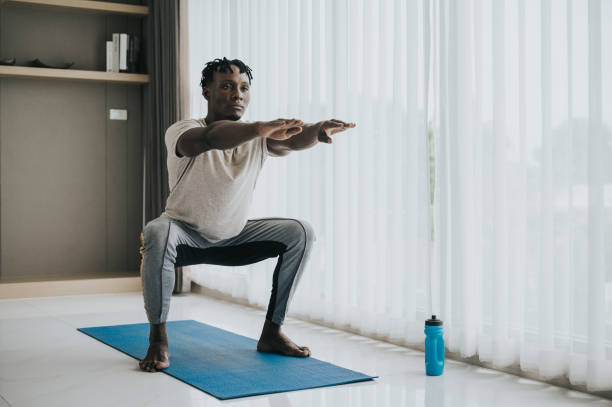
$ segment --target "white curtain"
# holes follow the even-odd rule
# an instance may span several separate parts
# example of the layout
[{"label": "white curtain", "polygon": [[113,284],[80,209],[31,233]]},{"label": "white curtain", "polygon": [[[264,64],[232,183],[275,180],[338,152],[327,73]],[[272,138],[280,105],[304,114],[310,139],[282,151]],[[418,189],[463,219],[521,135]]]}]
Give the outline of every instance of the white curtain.
[{"label": "white curtain", "polygon": [[[309,220],[319,236],[289,312],[411,345],[422,345],[424,320],[434,313],[444,320],[446,348],[465,357],[474,356],[497,367],[517,366],[544,379],[563,377],[592,391],[612,389],[612,79],[612,2],[604,0],[332,0],[212,0],[204,2],[189,0],[189,77],[191,117],[204,117],[208,108],[198,86],[204,63],[218,57],[239,58],[253,68],[252,100],[244,119],[257,121],[292,116],[310,122],[333,118],[356,122],[357,128],[336,136],[334,143],[268,160],[257,186],[251,217],[282,216]],[[196,282],[266,307],[275,259],[236,269],[198,265],[191,270]],[[433,131],[435,152],[435,191],[433,252],[431,242],[428,123]]]},{"label": "white curtain", "polygon": [[[192,117],[205,117],[208,108],[198,85],[205,62],[224,57],[241,59],[253,69],[251,100],[244,120],[269,120],[281,117],[295,117],[310,123],[333,118],[355,122],[357,127],[335,136],[333,145],[323,144],[279,158],[269,157],[257,185],[251,217],[281,216],[308,220],[316,230],[317,238],[311,257],[290,308],[290,314],[305,316],[370,334],[383,335],[417,344],[422,342],[424,322],[429,312],[427,289],[430,223],[428,158],[426,124],[427,44],[427,18],[422,2],[355,0],[278,0],[236,1],[216,0],[189,2],[189,56]],[[250,266],[235,268],[208,266],[191,267],[191,273],[195,281],[258,305],[268,305],[275,259]]]},{"label": "white curtain", "polygon": [[571,384],[586,385],[587,391],[612,390],[612,81],[612,2],[597,0],[510,0],[440,0],[432,3],[435,43],[433,55],[434,119],[436,153],[435,234],[435,275],[440,275],[440,312],[444,319],[448,348],[466,357],[475,355],[499,368],[518,364],[521,369],[537,373],[543,379],[567,376]]}]

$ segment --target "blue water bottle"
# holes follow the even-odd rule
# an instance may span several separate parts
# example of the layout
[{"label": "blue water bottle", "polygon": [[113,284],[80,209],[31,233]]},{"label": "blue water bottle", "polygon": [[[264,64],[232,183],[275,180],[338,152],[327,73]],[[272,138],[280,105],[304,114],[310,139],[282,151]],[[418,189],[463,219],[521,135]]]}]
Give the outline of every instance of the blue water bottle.
[{"label": "blue water bottle", "polygon": [[429,376],[438,376],[443,373],[445,353],[443,335],[443,322],[435,317],[437,316],[433,314],[431,319],[426,320],[425,325],[425,332],[426,336],[425,343],[425,354],[426,374]]}]

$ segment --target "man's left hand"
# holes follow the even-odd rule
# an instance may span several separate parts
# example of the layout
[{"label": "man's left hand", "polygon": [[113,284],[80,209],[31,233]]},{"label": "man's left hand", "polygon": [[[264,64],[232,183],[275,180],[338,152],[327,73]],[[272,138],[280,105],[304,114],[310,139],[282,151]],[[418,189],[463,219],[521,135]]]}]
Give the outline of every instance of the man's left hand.
[{"label": "man's left hand", "polygon": [[356,126],[356,123],[348,123],[335,119],[323,121],[318,123],[319,126],[318,141],[330,144],[333,142],[331,136],[335,134]]}]

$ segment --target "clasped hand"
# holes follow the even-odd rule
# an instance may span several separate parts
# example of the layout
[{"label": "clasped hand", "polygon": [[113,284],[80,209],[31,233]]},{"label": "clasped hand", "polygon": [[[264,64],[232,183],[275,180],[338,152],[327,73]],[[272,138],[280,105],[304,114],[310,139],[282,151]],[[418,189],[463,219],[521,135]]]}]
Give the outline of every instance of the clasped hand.
[{"label": "clasped hand", "polygon": [[[262,136],[277,140],[286,140],[302,132],[304,125],[303,121],[295,119],[276,119],[276,120],[265,122],[259,122],[259,129]],[[335,119],[320,121],[315,124],[317,137],[318,141],[331,144],[332,140],[331,136],[335,134],[356,126],[356,123],[348,123]]]}]

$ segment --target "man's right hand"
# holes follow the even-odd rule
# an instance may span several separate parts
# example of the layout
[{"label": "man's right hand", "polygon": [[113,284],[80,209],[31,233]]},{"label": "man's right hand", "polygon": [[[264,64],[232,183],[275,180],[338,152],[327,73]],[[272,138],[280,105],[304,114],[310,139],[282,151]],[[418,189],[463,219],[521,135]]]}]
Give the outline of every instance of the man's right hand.
[{"label": "man's right hand", "polygon": [[264,122],[264,121],[257,122],[258,132],[259,136],[278,140],[285,140],[290,138],[293,136],[302,132],[302,127],[304,123],[300,120],[294,119],[278,119],[276,120]]}]

